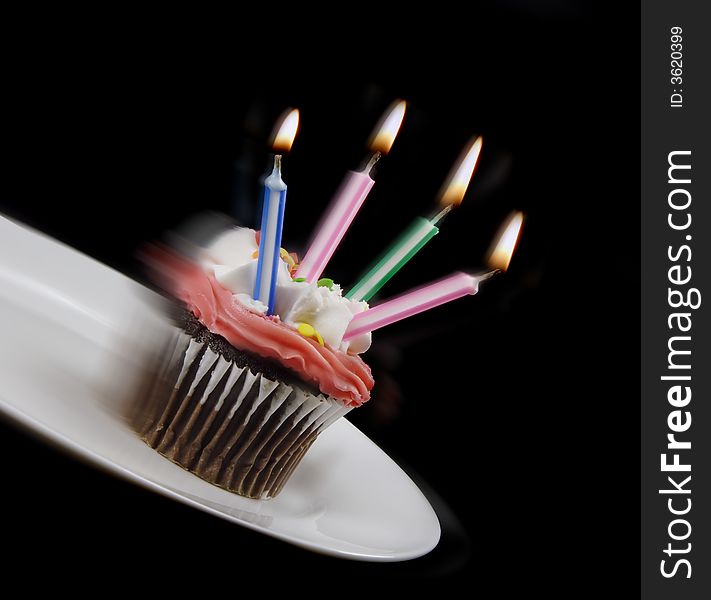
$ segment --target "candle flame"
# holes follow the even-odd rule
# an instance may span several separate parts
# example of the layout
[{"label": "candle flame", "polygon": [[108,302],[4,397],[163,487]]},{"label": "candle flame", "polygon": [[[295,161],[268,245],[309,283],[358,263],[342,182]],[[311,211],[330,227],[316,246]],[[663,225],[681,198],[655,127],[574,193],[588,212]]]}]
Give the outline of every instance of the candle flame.
[{"label": "candle flame", "polygon": [[384,115],[376,128],[369,147],[375,152],[379,152],[383,154],[387,154],[391,148],[397,135],[404,117],[406,108],[406,101],[399,100],[392,103]]},{"label": "candle flame", "polygon": [[467,148],[457,165],[452,171],[444,186],[440,199],[440,204],[445,205],[458,205],[462,202],[477,164],[483,141],[481,136],[475,138],[473,142]]},{"label": "candle flame", "polygon": [[507,219],[501,227],[496,238],[496,242],[490,250],[487,262],[492,269],[498,269],[502,271],[506,271],[509,265],[511,258],[516,247],[523,222],[523,212],[514,211]]},{"label": "candle flame", "polygon": [[299,124],[299,113],[298,109],[290,109],[283,114],[278,127],[275,129],[276,133],[273,140],[272,147],[276,152],[289,152],[297,132]]}]

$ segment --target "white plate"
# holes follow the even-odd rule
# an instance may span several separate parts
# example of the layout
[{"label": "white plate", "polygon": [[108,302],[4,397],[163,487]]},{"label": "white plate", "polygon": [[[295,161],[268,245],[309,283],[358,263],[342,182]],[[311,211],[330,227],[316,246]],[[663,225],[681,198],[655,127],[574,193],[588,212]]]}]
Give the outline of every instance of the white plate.
[{"label": "white plate", "polygon": [[124,276],[55,241],[0,217],[0,409],[20,423],[86,460],[132,482],[238,524],[315,551],[345,558],[372,561],[401,561],[421,556],[435,547],[441,532],[436,514],[416,485],[391,459],[346,419],[341,419],[321,434],[277,499],[259,501],[244,498],[210,485],[170,462],[141,442],[122,422],[119,389],[128,389],[142,350],[165,325],[147,290]]}]

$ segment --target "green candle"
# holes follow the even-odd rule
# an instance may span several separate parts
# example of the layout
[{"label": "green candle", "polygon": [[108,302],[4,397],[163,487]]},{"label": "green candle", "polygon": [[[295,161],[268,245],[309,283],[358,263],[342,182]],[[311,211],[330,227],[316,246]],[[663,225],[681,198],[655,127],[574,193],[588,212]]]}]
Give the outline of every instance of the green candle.
[{"label": "green candle", "polygon": [[389,280],[435,235],[440,231],[433,221],[418,216],[406,231],[388,248],[359,281],[345,296],[353,301],[370,300],[379,290]]},{"label": "green candle", "polygon": [[482,138],[478,137],[466,148],[466,152],[453,171],[444,187],[440,202],[445,207],[430,220],[419,216],[373,264],[345,297],[354,301],[369,300],[418,252],[439,232],[437,225],[452,208],[461,202],[471,179],[481,150]]}]

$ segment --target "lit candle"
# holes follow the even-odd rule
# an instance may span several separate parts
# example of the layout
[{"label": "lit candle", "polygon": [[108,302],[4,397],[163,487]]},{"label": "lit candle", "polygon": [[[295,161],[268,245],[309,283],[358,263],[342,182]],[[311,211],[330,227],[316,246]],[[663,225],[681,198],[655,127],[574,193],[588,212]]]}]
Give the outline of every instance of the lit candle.
[{"label": "lit candle", "polygon": [[404,117],[406,103],[400,100],[387,114],[379,126],[370,146],[373,153],[364,170],[358,172],[350,171],[332,201],[324,217],[316,230],[315,236],[296,273],[295,277],[304,279],[310,283],[319,279],[336,249],[375,183],[369,173],[379,158],[390,150]]},{"label": "lit candle", "polygon": [[460,204],[467,189],[478,160],[482,144],[482,137],[477,137],[469,147],[448,179],[443,189],[440,200],[441,209],[436,215],[429,219],[418,217],[373,264],[345,296],[354,301],[369,300],[418,252],[439,232],[438,223],[456,206]]},{"label": "lit candle", "polygon": [[272,173],[264,180],[263,202],[257,267],[253,297],[268,306],[268,314],[273,314],[283,225],[287,187],[281,176],[282,153],[290,150],[298,128],[299,118],[298,110],[294,109],[287,114],[279,127],[272,146],[275,152]]},{"label": "lit candle", "polygon": [[509,215],[500,228],[495,238],[496,242],[490,247],[487,258],[487,263],[491,269],[498,271],[506,271],[517,244],[523,222],[523,213],[516,211]]},{"label": "lit candle", "polygon": [[344,341],[375,330],[414,315],[467,295],[477,294],[480,282],[507,268],[518,239],[523,219],[522,213],[513,213],[504,226],[496,243],[489,255],[489,265],[493,270],[481,275],[471,275],[464,273],[456,273],[444,279],[409,292],[387,301],[354,316],[349,325],[343,338]]}]

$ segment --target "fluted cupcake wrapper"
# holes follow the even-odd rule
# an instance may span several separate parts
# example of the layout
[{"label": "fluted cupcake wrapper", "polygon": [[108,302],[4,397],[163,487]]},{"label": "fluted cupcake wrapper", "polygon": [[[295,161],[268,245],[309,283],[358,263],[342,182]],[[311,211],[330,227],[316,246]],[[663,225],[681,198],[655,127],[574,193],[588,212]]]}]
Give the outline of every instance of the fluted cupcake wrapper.
[{"label": "fluted cupcake wrapper", "polygon": [[253,372],[247,367],[241,367],[213,351],[206,342],[201,342],[179,331],[169,342],[156,376],[132,415],[134,427],[145,441],[163,455],[209,482],[242,495],[253,498],[269,498],[277,495],[320,432],[349,411],[350,407],[330,397],[311,394],[302,389]]}]

